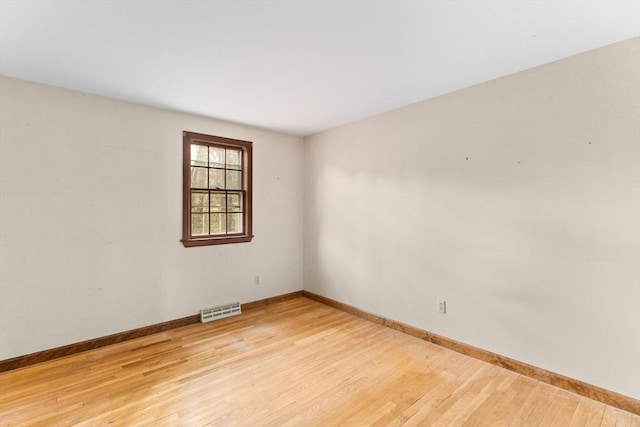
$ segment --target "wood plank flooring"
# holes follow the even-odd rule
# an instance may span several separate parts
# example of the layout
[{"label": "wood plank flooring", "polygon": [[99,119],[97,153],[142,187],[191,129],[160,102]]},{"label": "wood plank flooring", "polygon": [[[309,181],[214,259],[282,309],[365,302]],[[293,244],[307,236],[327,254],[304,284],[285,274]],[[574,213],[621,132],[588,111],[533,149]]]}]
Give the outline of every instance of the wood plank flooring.
[{"label": "wood plank flooring", "polygon": [[203,325],[193,325],[0,374],[0,426],[63,425],[176,426],[525,426],[640,426],[640,417],[443,348],[304,298],[295,298],[250,311],[242,315]]}]

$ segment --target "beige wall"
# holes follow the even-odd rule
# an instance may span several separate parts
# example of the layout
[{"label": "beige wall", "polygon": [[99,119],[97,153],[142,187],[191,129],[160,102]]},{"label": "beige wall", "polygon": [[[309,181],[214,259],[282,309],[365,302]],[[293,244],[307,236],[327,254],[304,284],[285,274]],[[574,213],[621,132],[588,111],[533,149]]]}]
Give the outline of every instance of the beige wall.
[{"label": "beige wall", "polygon": [[[218,121],[165,111],[9,78],[0,77],[0,359],[67,344],[194,314],[201,308],[237,301],[245,302],[298,290],[302,288],[302,139]],[[181,243],[182,130],[206,133],[254,141],[254,241],[247,244],[184,248]],[[261,285],[254,286],[254,275],[261,275]]]},{"label": "beige wall", "polygon": [[[634,39],[456,92],[309,137],[305,141],[305,289],[408,324],[640,399],[640,96],[640,42]],[[437,314],[437,300],[447,299],[448,315]]]},{"label": "beige wall", "polygon": [[[202,307],[235,301],[244,302],[301,289],[304,191],[304,289],[498,353],[640,399],[640,229],[640,39],[635,39],[440,97],[307,138],[303,146],[302,139],[233,124],[126,103],[0,76],[0,359],[75,342],[188,315]],[[254,141],[254,242],[247,244],[184,249],[181,244],[181,133],[183,129]],[[437,314],[437,300],[448,301],[448,315]],[[261,286],[252,285],[256,274],[261,276]]]}]

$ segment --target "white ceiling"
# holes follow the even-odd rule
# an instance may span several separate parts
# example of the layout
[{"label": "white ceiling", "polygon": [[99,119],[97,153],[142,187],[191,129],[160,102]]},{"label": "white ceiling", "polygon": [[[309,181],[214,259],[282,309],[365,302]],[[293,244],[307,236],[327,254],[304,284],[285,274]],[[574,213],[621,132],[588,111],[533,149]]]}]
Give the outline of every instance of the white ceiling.
[{"label": "white ceiling", "polygon": [[450,1],[128,1],[26,1],[0,0],[0,74],[169,109],[198,114],[303,136],[595,48],[640,35],[640,1],[573,0],[499,1],[466,0]]}]

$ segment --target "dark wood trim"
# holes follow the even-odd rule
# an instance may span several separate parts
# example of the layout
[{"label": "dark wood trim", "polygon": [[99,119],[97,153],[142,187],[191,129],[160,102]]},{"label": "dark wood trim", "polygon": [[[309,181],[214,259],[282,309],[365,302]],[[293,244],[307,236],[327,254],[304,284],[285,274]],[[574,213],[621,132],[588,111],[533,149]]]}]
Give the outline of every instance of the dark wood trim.
[{"label": "dark wood trim", "polygon": [[249,242],[254,238],[253,234],[248,236],[231,237],[215,238],[216,239],[208,238],[203,238],[188,240],[181,240],[185,248],[186,247],[191,247],[216,245],[223,244],[242,243]]},{"label": "dark wood trim", "polygon": [[11,370],[59,358],[94,349],[165,331],[176,328],[200,322],[200,314],[182,318],[147,326],[98,338],[81,342],[58,347],[8,359],[0,361],[0,372]]},{"label": "dark wood trim", "polygon": [[[0,361],[0,372],[3,372],[28,366],[47,361],[114,344],[177,328],[201,322],[200,321],[200,314],[194,315],[143,327],[98,338],[41,351]],[[270,304],[302,296],[302,290],[286,294],[242,304],[242,308],[243,312],[254,310],[258,308],[262,308]]]},{"label": "dark wood trim", "polygon": [[304,291],[300,290],[289,293],[276,296],[247,303],[243,303],[241,307],[243,312],[246,312],[262,308],[269,305],[288,300],[301,297],[303,296],[303,292]]},{"label": "dark wood trim", "polygon": [[432,333],[422,329],[364,311],[344,303],[307,291],[302,290],[302,296],[375,323],[383,325],[432,343],[532,378],[609,405],[640,415],[640,401],[630,397],[571,378],[494,353]]},{"label": "dark wood trim", "polygon": [[[252,167],[253,161],[252,142],[229,138],[183,131],[183,204],[182,237],[181,241],[184,247],[196,247],[222,244],[245,243],[250,242],[253,238],[252,213]],[[191,188],[190,177],[191,165],[190,158],[191,154],[190,150],[191,144],[231,148],[238,149],[242,152],[242,191],[244,195],[242,215],[243,225],[242,233],[237,233],[226,235],[210,235],[202,237],[191,236]]]}]

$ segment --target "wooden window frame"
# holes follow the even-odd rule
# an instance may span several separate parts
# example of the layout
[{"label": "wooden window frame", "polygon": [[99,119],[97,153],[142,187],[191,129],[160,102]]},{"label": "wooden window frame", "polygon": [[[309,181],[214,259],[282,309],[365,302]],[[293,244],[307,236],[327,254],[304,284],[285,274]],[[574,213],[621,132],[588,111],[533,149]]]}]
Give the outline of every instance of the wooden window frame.
[{"label": "wooden window frame", "polygon": [[[184,131],[183,136],[183,236],[181,241],[185,247],[190,247],[249,242],[253,239],[252,228],[252,142],[216,136]],[[243,207],[243,233],[237,233],[221,235],[192,236],[191,231],[191,144],[228,148],[240,149],[242,153],[242,190],[244,194]]]}]

